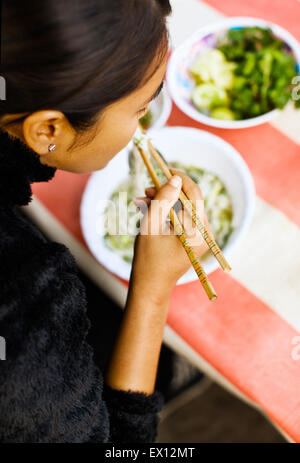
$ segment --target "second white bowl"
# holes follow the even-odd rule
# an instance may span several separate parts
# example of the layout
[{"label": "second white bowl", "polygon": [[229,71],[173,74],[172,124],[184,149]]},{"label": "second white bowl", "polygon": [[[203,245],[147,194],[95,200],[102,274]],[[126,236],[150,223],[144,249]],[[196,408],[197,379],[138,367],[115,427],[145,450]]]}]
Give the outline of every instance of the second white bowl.
[{"label": "second white bowl", "polygon": [[206,26],[202,28],[195,33],[173,52],[168,65],[167,74],[167,83],[170,94],[177,106],[186,114],[193,119],[207,125],[221,128],[234,129],[244,128],[259,125],[269,121],[279,114],[279,110],[273,110],[257,117],[241,120],[226,121],[210,117],[198,111],[191,101],[191,94],[195,84],[189,73],[189,70],[195,58],[204,51],[215,47],[217,38],[229,29],[255,26],[265,28],[270,28],[277,37],[286,43],[293,53],[298,68],[295,72],[299,73],[300,63],[300,46],[296,39],[287,31],[281,27],[270,22],[255,18],[243,17],[235,17],[225,19]]}]

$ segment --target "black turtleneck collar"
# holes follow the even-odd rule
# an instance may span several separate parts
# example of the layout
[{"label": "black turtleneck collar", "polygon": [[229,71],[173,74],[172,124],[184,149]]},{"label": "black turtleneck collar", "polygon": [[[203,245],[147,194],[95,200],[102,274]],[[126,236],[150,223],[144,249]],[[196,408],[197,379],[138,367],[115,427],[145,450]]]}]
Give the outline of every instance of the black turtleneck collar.
[{"label": "black turtleneck collar", "polygon": [[47,181],[53,177],[57,169],[40,163],[39,155],[32,150],[18,139],[10,136],[7,132],[0,130],[0,206],[27,205],[31,200],[32,193],[30,184],[34,182]]}]

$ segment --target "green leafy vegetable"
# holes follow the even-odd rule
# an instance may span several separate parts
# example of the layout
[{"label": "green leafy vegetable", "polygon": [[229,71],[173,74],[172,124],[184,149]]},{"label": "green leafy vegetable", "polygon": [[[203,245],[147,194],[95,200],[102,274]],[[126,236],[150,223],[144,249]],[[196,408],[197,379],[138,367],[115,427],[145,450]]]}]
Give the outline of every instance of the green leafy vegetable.
[{"label": "green leafy vegetable", "polygon": [[[276,108],[283,109],[291,97],[293,87],[291,83],[293,78],[296,74],[296,64],[294,58],[286,44],[275,36],[271,30],[257,27],[247,27],[236,29],[231,29],[219,41],[216,49],[206,51],[197,58],[189,71],[194,78],[196,86],[192,94],[192,100],[197,109],[208,114],[212,117],[220,119],[233,120],[245,119],[258,116]],[[296,108],[300,108],[300,101],[295,99],[294,103]]]},{"label": "green leafy vegetable", "polygon": [[140,117],[139,121],[143,128],[144,129],[146,130],[151,126],[153,118],[152,112],[149,109],[146,114],[141,118]]}]

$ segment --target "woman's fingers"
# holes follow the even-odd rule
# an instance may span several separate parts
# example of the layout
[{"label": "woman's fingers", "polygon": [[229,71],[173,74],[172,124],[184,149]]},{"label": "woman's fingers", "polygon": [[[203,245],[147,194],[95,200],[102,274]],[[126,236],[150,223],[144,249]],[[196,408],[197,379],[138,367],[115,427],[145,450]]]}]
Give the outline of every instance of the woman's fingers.
[{"label": "woman's fingers", "polygon": [[155,196],[156,192],[156,188],[154,187],[147,187],[149,188],[145,188],[145,192],[147,196],[153,198]]},{"label": "woman's fingers", "polygon": [[[170,212],[171,207],[174,207],[179,198],[180,190],[183,190],[192,202],[200,219],[214,239],[215,239],[204,209],[204,202],[201,190],[197,184],[188,176],[180,171],[172,168],[171,171],[174,176],[181,179],[181,183],[177,186],[173,186],[170,180],[157,191],[155,187],[149,187],[145,189],[145,197],[136,198],[134,201],[136,205],[141,207],[143,214],[145,214],[141,229],[141,234],[162,234],[167,233],[174,234],[174,230],[168,225],[166,221]],[[191,216],[186,209],[180,210],[176,208],[178,217],[184,229],[186,236],[198,255],[202,256],[209,248],[193,220]]]},{"label": "woman's fingers", "polygon": [[159,189],[151,203],[149,208],[148,213],[144,218],[141,229],[141,233],[158,234],[163,234],[166,230],[166,223],[171,207],[175,204],[178,199],[180,190],[182,183],[181,178],[175,175],[166,183]]},{"label": "woman's fingers", "polygon": [[138,197],[133,200],[133,201],[136,206],[140,207],[144,205],[150,206],[151,200],[149,197]]},{"label": "woman's fingers", "polygon": [[171,168],[170,170],[173,175],[179,175],[182,179],[182,189],[186,195],[192,202],[196,210],[197,214],[202,221],[204,220],[204,202],[201,190],[200,188],[190,177],[179,170]]},{"label": "woman's fingers", "polygon": [[[171,168],[170,170],[173,175],[177,175],[181,177],[183,181],[182,189],[191,201],[196,209],[196,213],[211,235],[215,239],[213,232],[207,218],[204,207],[204,202],[201,190],[200,188],[190,177],[179,170]],[[185,213],[184,214],[180,213],[181,220],[184,220],[184,227],[189,237],[191,244],[196,247],[200,246],[202,248],[209,248],[205,241],[201,234],[197,228],[195,229],[196,226],[192,219],[190,215]]]},{"label": "woman's fingers", "polygon": [[202,195],[201,190],[197,184],[186,174],[185,174],[179,170],[178,169],[170,168],[170,170],[173,175],[177,175],[181,177],[182,179],[182,188],[188,197],[191,197],[197,199],[203,199]]}]

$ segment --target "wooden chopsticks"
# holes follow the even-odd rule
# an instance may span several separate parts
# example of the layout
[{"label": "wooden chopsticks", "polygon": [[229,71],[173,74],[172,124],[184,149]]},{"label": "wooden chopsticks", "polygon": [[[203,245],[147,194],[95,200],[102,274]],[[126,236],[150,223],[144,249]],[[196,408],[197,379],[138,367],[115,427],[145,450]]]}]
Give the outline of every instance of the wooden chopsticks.
[{"label": "wooden chopsticks", "polygon": [[[195,207],[183,191],[181,190],[179,198],[184,206],[191,216],[202,236],[206,242],[215,258],[217,259],[221,267],[224,271],[229,272],[231,268],[225,257],[217,244],[205,226],[198,217],[196,213]],[[157,151],[153,146],[149,138],[147,141],[149,150],[154,159],[168,180],[173,176],[172,175],[167,165]]]},{"label": "wooden chopsticks", "polygon": [[[200,260],[191,246],[182,226],[177,214],[173,207],[171,209],[170,214],[170,218],[176,234],[180,240],[191,262],[206,293],[210,300],[213,300],[217,298],[217,295],[204,270],[201,265]],[[147,168],[155,186],[158,190],[161,186],[154,168],[150,160],[141,146],[136,146]]]},{"label": "wooden chopsticks", "polygon": [[[172,207],[169,215],[176,234],[180,240],[195,271],[207,295],[210,300],[214,300],[218,297],[202,266],[199,258],[196,254],[189,241],[185,233],[181,223],[175,210]],[[153,182],[158,190],[161,186],[154,168],[149,158],[141,146],[134,141],[134,149],[138,149],[139,152],[146,166],[151,177]]]},{"label": "wooden chopsticks", "polygon": [[[175,210],[172,208],[169,215],[175,231],[183,246],[197,274],[200,281],[210,300],[216,299],[217,295],[206,274],[201,264],[186,235],[181,223]],[[224,255],[205,225],[197,215],[195,207],[193,203],[184,192],[181,190],[179,198],[183,206],[189,213],[192,219],[212,253],[224,271],[229,272],[231,268]],[[166,163],[147,137],[141,125],[139,127],[145,139],[146,137],[149,152],[168,180],[172,175]],[[150,159],[145,152],[138,141],[134,138],[134,146],[139,152],[157,189],[161,187],[155,170]]]}]

